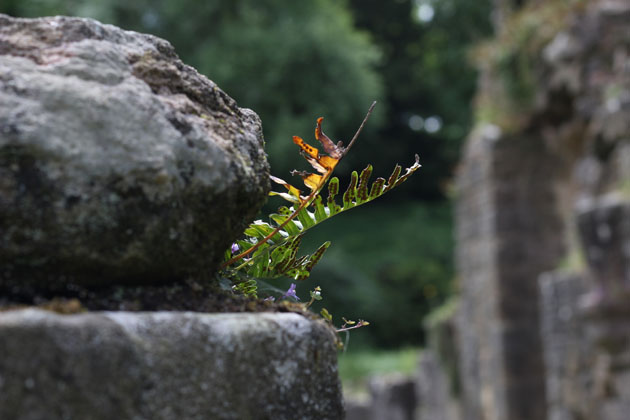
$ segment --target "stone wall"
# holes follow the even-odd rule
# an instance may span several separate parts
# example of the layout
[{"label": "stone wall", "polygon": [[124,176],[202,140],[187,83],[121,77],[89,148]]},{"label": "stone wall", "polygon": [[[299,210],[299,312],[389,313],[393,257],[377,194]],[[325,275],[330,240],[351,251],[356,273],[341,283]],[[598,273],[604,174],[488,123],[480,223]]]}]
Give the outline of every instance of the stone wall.
[{"label": "stone wall", "polygon": [[496,39],[480,48],[480,90],[477,102],[479,123],[467,140],[457,178],[457,261],[460,283],[460,303],[456,318],[462,389],[462,418],[469,420],[497,420],[540,419],[567,420],[627,418],[630,350],[630,292],[630,158],[630,6],[626,1],[603,0],[587,2],[497,2],[498,18]]},{"label": "stone wall", "polygon": [[[473,419],[521,419],[544,418],[545,401],[542,350],[538,326],[538,287],[536,279],[540,272],[551,269],[562,254],[563,249],[560,218],[554,197],[556,171],[552,157],[545,150],[541,139],[534,136],[508,136],[492,132],[497,127],[487,126],[470,139],[458,180],[459,197],[457,209],[458,227],[458,269],[463,275],[461,289],[463,297],[459,314],[462,380],[468,415]],[[528,395],[527,403],[521,403],[519,395]]]},{"label": "stone wall", "polygon": [[629,248],[630,240],[630,200],[615,201],[611,196],[598,199],[598,204],[586,211],[582,210],[578,218],[585,232],[599,232],[594,237],[585,233],[582,237],[582,243],[588,257],[588,269],[583,271],[571,271],[560,269],[542,274],[539,279],[542,299],[542,331],[547,372],[547,390],[550,420],[569,420],[592,419],[617,420],[625,419],[630,408],[630,315],[627,286],[630,256]]},{"label": "stone wall", "polygon": [[578,382],[574,382],[584,363],[588,352],[581,339],[579,307],[579,300],[586,290],[586,285],[581,276],[561,271],[544,273],[540,278],[541,296],[541,335],[545,345],[544,352],[546,371],[546,385],[549,420],[566,420],[571,419],[571,411],[566,400],[567,387],[579,387]]}]

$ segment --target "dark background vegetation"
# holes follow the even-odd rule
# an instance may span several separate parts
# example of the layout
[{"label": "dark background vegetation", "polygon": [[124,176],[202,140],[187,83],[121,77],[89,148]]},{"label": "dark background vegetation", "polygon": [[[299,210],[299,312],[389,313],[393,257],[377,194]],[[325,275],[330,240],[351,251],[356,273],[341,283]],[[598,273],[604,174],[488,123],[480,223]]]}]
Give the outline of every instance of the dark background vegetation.
[{"label": "dark background vegetation", "polygon": [[373,99],[380,103],[357,144],[335,174],[345,183],[351,170],[373,163],[376,175],[386,177],[397,163],[410,167],[415,153],[419,154],[423,167],[403,186],[374,203],[339,216],[317,228],[307,236],[312,248],[329,238],[334,243],[309,280],[298,286],[298,296],[308,297],[308,291],[319,284],[323,290],[323,305],[329,309],[338,325],[341,317],[369,319],[371,326],[354,332],[351,347],[374,346],[389,348],[423,343],[422,317],[443,302],[454,289],[452,222],[449,187],[462,142],[472,123],[471,102],[477,75],[470,64],[469,47],[490,34],[490,0],[447,0],[230,0],[0,0],[0,12],[15,16],[32,17],[58,14],[90,17],[128,29],[154,34],[171,42],[184,62],[193,66],[218,84],[243,107],[252,108],[261,116],[273,174],[289,180],[289,169],[307,169],[290,138],[297,134],[312,143],[315,118],[324,116],[324,131],[335,140],[350,140]]}]

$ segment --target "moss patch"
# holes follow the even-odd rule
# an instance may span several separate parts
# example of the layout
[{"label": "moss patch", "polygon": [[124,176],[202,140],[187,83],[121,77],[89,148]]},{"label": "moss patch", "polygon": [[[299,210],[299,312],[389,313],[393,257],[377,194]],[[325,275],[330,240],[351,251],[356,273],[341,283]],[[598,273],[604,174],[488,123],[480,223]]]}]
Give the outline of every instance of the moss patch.
[{"label": "moss patch", "polygon": [[532,111],[538,79],[538,64],[541,59],[542,51],[558,33],[568,28],[570,15],[583,9],[586,3],[584,0],[574,0],[570,1],[553,1],[529,4],[509,18],[495,38],[480,45],[473,52],[473,59],[478,67],[486,73],[493,86],[486,86],[476,97],[476,120],[483,122],[490,122],[498,125],[506,132],[518,131],[526,122],[528,114]]}]

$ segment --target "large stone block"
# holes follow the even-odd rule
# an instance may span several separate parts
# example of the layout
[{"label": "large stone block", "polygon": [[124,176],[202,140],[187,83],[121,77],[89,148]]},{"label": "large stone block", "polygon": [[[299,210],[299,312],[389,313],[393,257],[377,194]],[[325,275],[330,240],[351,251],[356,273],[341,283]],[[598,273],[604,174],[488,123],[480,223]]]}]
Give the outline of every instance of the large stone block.
[{"label": "large stone block", "polygon": [[160,38],[123,30],[88,19],[61,17],[34,19],[17,19],[0,14],[0,285],[21,285],[27,280],[39,286],[71,282],[80,284],[154,282],[214,271],[227,247],[259,211],[269,189],[267,161],[263,149],[262,124],[254,112],[241,108],[211,81],[180,61],[171,45]]},{"label": "large stone block", "polygon": [[245,314],[141,313],[107,312],[72,315],[61,315],[32,309],[0,313],[0,418],[15,420],[44,420],[69,419],[96,420],[249,419],[343,419],[343,409],[333,333],[324,323],[309,320],[297,314]]}]

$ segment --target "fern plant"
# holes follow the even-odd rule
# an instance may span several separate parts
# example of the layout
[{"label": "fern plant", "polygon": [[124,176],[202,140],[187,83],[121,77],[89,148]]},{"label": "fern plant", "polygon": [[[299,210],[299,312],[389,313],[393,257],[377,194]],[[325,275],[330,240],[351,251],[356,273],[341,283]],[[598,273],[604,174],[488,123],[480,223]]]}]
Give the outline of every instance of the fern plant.
[{"label": "fern plant", "polygon": [[[276,213],[269,214],[269,222],[258,220],[252,223],[244,232],[244,237],[237,241],[225,254],[225,260],[221,268],[223,277],[228,278],[234,285],[233,289],[244,294],[257,297],[257,286],[259,281],[281,277],[288,277],[298,281],[308,278],[313,268],[320,260],[332,242],[326,241],[313,253],[299,256],[300,244],[305,233],[314,226],[341,213],[372,201],[403,183],[421,166],[417,154],[414,164],[403,171],[401,166],[397,165],[388,179],[378,178],[370,184],[370,179],[373,169],[370,164],[359,173],[352,171],[350,183],[341,195],[339,179],[331,176],[336,166],[352,147],[375,106],[374,102],[347,148],[340,142],[336,144],[325,135],[321,128],[323,118],[318,118],[315,130],[315,137],[321,144],[326,154],[322,154],[317,148],[306,143],[298,136],[293,136],[293,141],[300,149],[302,155],[310,164],[316,173],[293,171],[292,175],[299,175],[311,192],[306,196],[297,188],[277,177],[271,177],[272,181],[285,188],[286,192],[271,192],[270,196],[279,196],[289,202],[288,206],[280,206]],[[327,193],[324,197],[323,190],[327,185]]]}]

